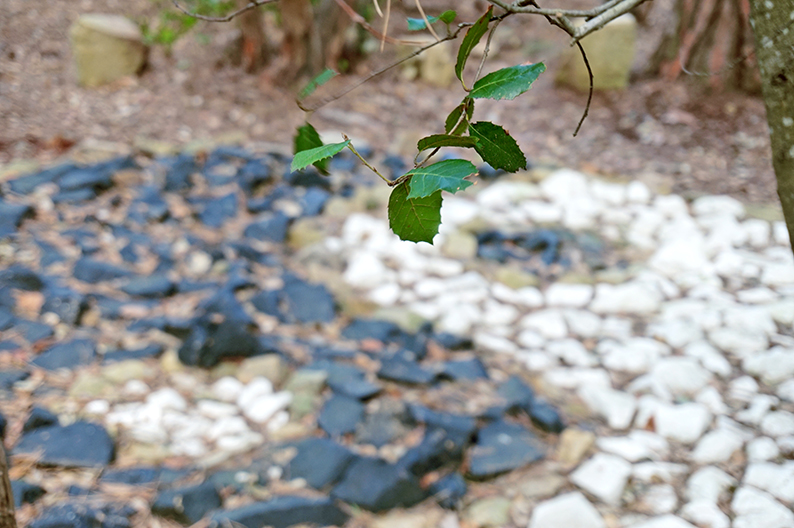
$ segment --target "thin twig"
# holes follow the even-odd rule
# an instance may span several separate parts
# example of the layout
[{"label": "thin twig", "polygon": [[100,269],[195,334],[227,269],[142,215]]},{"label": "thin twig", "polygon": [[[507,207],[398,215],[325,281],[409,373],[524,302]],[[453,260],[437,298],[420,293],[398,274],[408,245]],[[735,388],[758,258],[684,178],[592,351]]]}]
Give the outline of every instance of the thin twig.
[{"label": "thin twig", "polygon": [[589,78],[589,94],[585,109],[581,118],[573,134],[574,137],[576,137],[583,123],[588,115],[593,95],[594,87],[594,77],[586,54],[584,49],[578,40],[576,44],[580,51],[584,61],[585,66],[586,66]]},{"label": "thin twig", "polygon": [[263,5],[265,5],[277,2],[279,0],[254,0],[252,1],[244,7],[233,12],[223,17],[211,17],[191,12],[180,5],[177,0],[172,0],[173,4],[178,10],[187,15],[197,19],[213,22],[226,22],[230,21],[237,16],[247,11]]},{"label": "thin twig", "polygon": [[[612,7],[614,3],[610,2],[589,10],[556,9],[554,8],[541,8],[534,5],[524,5],[525,3],[521,2],[510,4],[501,0],[487,0],[491,3],[511,13],[522,13],[539,15],[544,16],[559,17],[588,18],[598,16]],[[619,0],[621,2],[630,0]]]},{"label": "thin twig", "polygon": [[384,40],[391,44],[409,45],[418,46],[425,44],[425,42],[405,40],[387,36],[373,27],[359,14],[349,5],[343,0],[335,0],[340,7],[349,17],[353,22],[358,24],[379,40]]},{"label": "thin twig", "polygon": [[441,147],[436,147],[422,162],[417,164],[416,161],[417,156],[418,158],[419,152],[417,155],[414,160],[415,164],[414,170],[415,169],[420,168],[424,166],[433,156],[439,152],[440,148]]},{"label": "thin twig", "polygon": [[[391,185],[391,181],[380,173],[377,169],[367,162],[354,147],[351,142],[347,146],[353,153],[362,163],[376,174],[388,184]],[[343,134],[344,141],[349,141],[349,137]]]},{"label": "thin twig", "polygon": [[377,12],[378,16],[383,17],[383,13],[379,5],[379,4],[378,0],[373,0],[376,12]]},{"label": "thin twig", "polygon": [[386,14],[385,15],[383,29],[382,34],[383,32],[383,37],[380,44],[380,52],[382,53],[384,49],[385,43],[385,39],[388,32],[388,26],[390,17],[391,5],[391,0],[387,0]]},{"label": "thin twig", "polygon": [[436,40],[440,40],[439,36],[435,31],[430,22],[421,5],[420,0],[415,0],[417,8],[425,23],[427,28]]},{"label": "thin twig", "polygon": [[479,78],[481,73],[490,50],[490,47],[493,35],[496,29],[499,25],[503,19],[499,18],[494,24],[491,28],[488,36],[482,57],[472,84],[472,88]]}]

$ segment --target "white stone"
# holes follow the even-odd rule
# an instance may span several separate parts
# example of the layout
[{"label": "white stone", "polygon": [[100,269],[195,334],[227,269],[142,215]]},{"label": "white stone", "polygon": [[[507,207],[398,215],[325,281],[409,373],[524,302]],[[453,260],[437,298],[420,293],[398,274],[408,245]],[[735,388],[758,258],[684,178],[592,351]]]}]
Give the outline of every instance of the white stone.
[{"label": "white stone", "polygon": [[688,208],[685,200],[681,196],[673,194],[668,195],[657,195],[653,202],[653,208],[671,218],[689,214]]},{"label": "white stone", "polygon": [[762,331],[768,335],[777,333],[777,328],[774,321],[768,311],[762,307],[756,306],[734,306],[724,310],[723,315],[723,320],[724,326],[737,329],[743,329],[749,331]]},{"label": "white stone", "polygon": [[565,310],[563,314],[569,330],[573,334],[582,338],[589,338],[596,337],[600,334],[602,326],[602,321],[600,317],[587,310]]},{"label": "white stone", "polygon": [[593,296],[594,289],[592,285],[583,284],[554,283],[548,287],[545,293],[546,305],[552,307],[582,308],[588,304]]},{"label": "white stone", "polygon": [[562,313],[558,310],[554,310],[549,309],[534,312],[526,316],[520,321],[521,328],[534,330],[547,339],[560,339],[567,337],[568,331],[566,323]]},{"label": "white stone", "polygon": [[346,269],[343,276],[345,282],[356,288],[367,289],[371,289],[389,280],[391,275],[384,264],[375,254],[368,251],[359,250],[353,253],[350,258]]},{"label": "white stone", "polygon": [[764,285],[772,287],[788,286],[794,284],[794,267],[789,263],[778,263],[776,262],[765,265],[761,277],[761,281]]},{"label": "white stone", "polygon": [[728,461],[734,453],[743,447],[744,442],[741,436],[730,430],[724,429],[718,429],[708,433],[702,437],[693,451],[690,456],[693,461],[699,464],[708,464],[724,462]]},{"label": "white stone", "polygon": [[512,354],[518,351],[517,345],[512,341],[504,337],[495,335],[485,332],[475,332],[473,342],[477,348],[487,350],[492,352]]},{"label": "white stone", "polygon": [[632,466],[624,459],[613,455],[598,453],[585,462],[570,475],[570,481],[584,490],[610,505],[618,505],[625,486],[632,471]]},{"label": "white stone", "polygon": [[779,385],[775,388],[775,394],[783,400],[790,402],[794,402],[794,379],[790,379],[785,381]]},{"label": "white stone", "polygon": [[667,462],[642,462],[634,465],[632,469],[632,478],[637,481],[645,483],[671,482],[690,471],[687,465]]},{"label": "white stone", "polygon": [[568,368],[556,368],[547,371],[544,375],[544,380],[548,383],[554,386],[565,389],[577,389],[582,386],[589,385],[607,387],[611,387],[611,382],[609,374],[606,370],[602,369]]},{"label": "white stone", "polygon": [[694,443],[703,433],[707,428],[711,420],[711,414],[706,406],[698,403],[684,403],[676,405],[662,404],[657,407],[654,416],[656,432],[668,439],[676,440],[686,444]]},{"label": "white stone", "polygon": [[762,422],[772,408],[779,403],[778,399],[772,396],[764,394],[755,394],[750,400],[748,408],[735,414],[736,420],[745,424],[757,426]]},{"label": "white stone", "polygon": [[632,338],[623,343],[607,340],[601,341],[595,349],[602,357],[603,364],[609,369],[640,374],[646,372],[658,361],[661,356],[669,353],[669,347],[657,341],[645,338]]},{"label": "white stone", "polygon": [[771,412],[766,415],[761,422],[760,427],[762,432],[766,435],[774,437],[788,436],[794,434],[794,415],[790,412],[781,410]]},{"label": "white stone", "polygon": [[517,304],[530,308],[538,308],[544,306],[544,298],[540,290],[534,287],[528,286],[516,290],[518,297]]},{"label": "white stone", "polygon": [[476,203],[470,200],[451,196],[445,196],[442,205],[441,212],[442,224],[454,226],[458,226],[474,220],[477,216],[479,212],[479,208]]},{"label": "white stone", "polygon": [[794,453],[794,436],[785,436],[777,439],[776,442],[781,454],[785,457],[791,457]]},{"label": "white stone", "polygon": [[706,386],[712,378],[711,374],[699,364],[697,360],[687,357],[674,356],[660,359],[654,366],[651,372],[651,376],[674,396],[692,396]]},{"label": "white stone", "polygon": [[[457,277],[464,273],[464,267],[463,263],[457,260],[445,258],[432,258],[427,261],[426,266],[428,273],[437,275],[441,277]],[[433,248],[436,246],[428,246],[427,247]]]},{"label": "white stone", "polygon": [[775,321],[781,325],[790,326],[794,325],[794,299],[787,298],[770,304],[765,307]]},{"label": "white stone", "polygon": [[758,437],[749,442],[746,447],[747,458],[749,462],[765,462],[776,458],[780,455],[780,451],[775,441],[768,437]]},{"label": "white stone", "polygon": [[643,460],[659,460],[667,456],[669,448],[668,442],[663,437],[651,432],[638,430],[634,430],[624,437],[606,437],[598,438],[596,442],[599,449],[606,452],[620,456],[631,462],[637,462]]},{"label": "white stone", "polygon": [[234,405],[227,403],[210,400],[200,400],[197,404],[197,409],[199,413],[208,418],[215,419],[236,415],[238,412],[238,408]]},{"label": "white stone", "polygon": [[267,430],[272,433],[277,431],[285,426],[290,420],[290,416],[288,412],[283,410],[276,413],[267,423]]},{"label": "white stone", "polygon": [[244,387],[244,384],[232,376],[224,376],[216,381],[211,387],[212,394],[220,401],[229,402],[235,402],[239,396]]},{"label": "white stone", "polygon": [[722,195],[716,196],[704,196],[696,199],[692,204],[692,210],[695,215],[703,216],[708,215],[727,214],[737,218],[743,217],[745,213],[744,205],[737,200],[731,197]]},{"label": "white stone", "polygon": [[768,385],[774,385],[792,377],[794,374],[794,349],[777,346],[765,352],[745,357],[742,362],[742,367],[744,371],[756,377],[760,377],[762,381]]},{"label": "white stone", "polygon": [[711,331],[708,335],[709,341],[715,346],[740,358],[761,352],[768,348],[768,338],[762,331],[751,331],[725,327]]},{"label": "white stone", "polygon": [[698,359],[703,367],[723,378],[728,377],[732,371],[732,367],[730,363],[719,351],[706,341],[701,340],[690,343],[684,348],[683,353],[690,357]]},{"label": "white stone", "polygon": [[558,223],[562,220],[563,210],[558,204],[549,203],[541,201],[526,201],[521,204],[521,209],[527,216],[531,220],[536,223],[542,224],[551,223]]},{"label": "white stone", "polygon": [[783,246],[791,246],[789,233],[786,225],[784,221],[777,221],[772,224],[773,234],[774,239],[776,244]]},{"label": "white stone", "polygon": [[214,441],[223,436],[229,435],[234,436],[249,432],[250,430],[245,420],[239,416],[234,416],[230,417],[222,418],[216,421],[205,431],[203,436],[209,440]]},{"label": "white stone", "polygon": [[642,506],[644,511],[647,511],[655,515],[669,513],[675,510],[678,504],[678,500],[675,489],[671,484],[658,484],[650,487],[643,495],[639,502]]},{"label": "white stone", "polygon": [[538,198],[542,195],[536,185],[530,183],[517,181],[502,180],[491,184],[483,189],[477,194],[476,199],[477,203],[484,207],[495,209],[505,209],[524,200]]},{"label": "white stone", "polygon": [[559,358],[566,364],[570,366],[583,367],[593,367],[598,365],[599,363],[596,357],[588,351],[580,341],[572,339],[565,339],[547,342],[546,350],[550,353]]},{"label": "white stone", "polygon": [[166,387],[151,393],[146,399],[147,404],[152,407],[162,410],[171,409],[178,411],[184,411],[187,407],[187,402],[176,390]]},{"label": "white stone", "polygon": [[207,447],[201,439],[197,438],[186,438],[173,442],[170,447],[170,450],[173,455],[180,456],[185,456],[195,458],[205,455],[208,451]]},{"label": "white stone", "polygon": [[474,305],[466,303],[462,303],[452,307],[447,308],[443,313],[442,317],[437,321],[436,326],[439,332],[448,332],[457,335],[463,335],[468,333],[473,325],[481,319],[481,311]]},{"label": "white stone", "polygon": [[745,402],[750,402],[757,393],[758,393],[759,387],[756,381],[751,376],[742,376],[731,381],[729,385],[729,398],[736,401]]},{"label": "white stone", "polygon": [[695,526],[674,515],[668,514],[635,524],[633,524],[628,528],[696,528]]},{"label": "white stone", "polygon": [[503,304],[493,300],[488,300],[484,303],[483,310],[483,322],[487,327],[494,326],[503,326],[510,325],[515,322],[519,315],[518,309],[508,304]]},{"label": "white stone", "polygon": [[767,493],[748,486],[741,486],[734,494],[731,507],[736,516],[733,522],[733,528],[791,528],[794,524],[794,512],[782,505]]},{"label": "white stone", "polygon": [[749,485],[768,492],[778,499],[790,504],[794,501],[794,462],[788,461],[782,464],[777,464],[769,462],[765,462],[753,463],[747,466],[742,483],[744,485]]},{"label": "white stone", "polygon": [[775,301],[780,297],[774,291],[766,287],[757,287],[738,291],[736,294],[737,300],[742,303],[749,304],[767,304]]},{"label": "white stone", "polygon": [[110,410],[110,405],[108,401],[100,399],[88,402],[83,409],[85,413],[89,414],[98,415],[103,415],[107,414]]},{"label": "white stone", "polygon": [[587,193],[588,181],[587,177],[583,174],[569,169],[560,169],[549,175],[540,183],[540,187],[546,198],[552,201],[563,202],[573,197]]},{"label": "white stone", "polygon": [[585,497],[581,492],[574,492],[564,494],[540,503],[533,509],[528,528],[606,528],[606,524],[601,516],[595,508]]},{"label": "white stone", "polygon": [[699,500],[705,500],[716,504],[720,499],[729,489],[737,484],[736,479],[717,467],[711,466],[705,466],[694,473],[690,476],[687,482],[686,493],[687,498],[692,501]]},{"label": "white stone", "polygon": [[264,444],[264,437],[258,433],[249,431],[249,432],[239,435],[228,435],[218,438],[216,444],[219,449],[228,453],[241,453],[258,446]]},{"label": "white stone", "polygon": [[627,186],[622,184],[608,182],[595,179],[590,182],[590,193],[597,199],[610,206],[620,206],[624,205],[627,199]]},{"label": "white stone", "polygon": [[704,405],[715,415],[723,415],[728,413],[730,409],[728,407],[724,402],[720,393],[715,387],[707,386],[698,393],[695,397],[695,401]]},{"label": "white stone", "polygon": [[517,337],[517,342],[523,347],[531,349],[534,348],[541,348],[546,344],[547,340],[535,330],[522,330]]},{"label": "white stone", "polygon": [[692,319],[677,318],[655,322],[648,327],[648,335],[660,339],[669,345],[674,348],[681,348],[693,342],[701,340],[705,337],[699,324]]},{"label": "white stone", "polygon": [[292,402],[292,393],[283,391],[274,394],[262,395],[250,402],[247,406],[242,408],[243,414],[250,420],[256,423],[264,423],[271,419],[275,414],[284,409]]},{"label": "white stone", "polygon": [[681,516],[690,521],[703,528],[730,528],[730,518],[715,504],[711,502],[703,500],[698,500],[687,503],[681,510]]},{"label": "white stone", "polygon": [[[517,291],[499,282],[495,282],[490,285],[490,291],[493,298],[504,303],[515,304],[521,304],[521,297]],[[541,300],[541,306],[542,304],[542,298]]]},{"label": "white stone", "polygon": [[168,440],[168,434],[159,424],[148,422],[134,423],[130,428],[130,435],[139,442],[154,444],[165,444]]},{"label": "white stone", "polygon": [[769,222],[759,219],[748,219],[743,222],[742,225],[747,235],[749,244],[753,247],[759,249],[763,249],[769,245],[771,236],[771,227]]},{"label": "white stone", "polygon": [[141,380],[128,380],[122,389],[122,393],[127,396],[137,397],[145,395],[150,392],[150,387],[146,383]]},{"label": "white stone", "polygon": [[539,372],[548,370],[559,366],[560,364],[558,359],[544,352],[538,351],[519,351],[516,356],[530,371]]},{"label": "white stone", "polygon": [[633,321],[629,318],[613,316],[608,316],[603,319],[601,332],[603,337],[608,337],[623,340],[629,339],[633,334]]},{"label": "white stone", "polygon": [[653,194],[646,184],[638,180],[632,180],[627,186],[627,199],[629,202],[641,204],[647,204],[650,200]]},{"label": "white stone", "polygon": [[633,282],[616,285],[602,283],[596,284],[595,297],[589,307],[593,312],[603,314],[609,313],[614,314],[618,313],[633,314],[649,314],[657,311],[663,299],[658,289],[646,283]]},{"label": "white stone", "polygon": [[388,307],[389,306],[394,306],[400,298],[402,291],[399,285],[395,283],[388,283],[378,286],[369,293],[368,296],[370,300],[380,306]]},{"label": "white stone", "polygon": [[578,395],[593,412],[606,419],[611,429],[627,429],[631,423],[637,408],[637,403],[635,397],[625,392],[615,390],[609,387],[598,384],[588,384],[579,388]]},{"label": "white stone", "polygon": [[253,379],[241,390],[236,402],[238,406],[242,409],[248,408],[255,400],[263,396],[269,395],[273,393],[273,387],[272,382],[266,378],[259,376]]}]

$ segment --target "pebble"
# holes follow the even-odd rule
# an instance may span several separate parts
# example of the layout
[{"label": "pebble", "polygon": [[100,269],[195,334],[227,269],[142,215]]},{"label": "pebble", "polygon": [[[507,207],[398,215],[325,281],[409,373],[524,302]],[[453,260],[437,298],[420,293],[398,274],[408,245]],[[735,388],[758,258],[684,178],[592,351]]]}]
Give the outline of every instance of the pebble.
[{"label": "pebble", "polygon": [[612,505],[618,505],[632,470],[631,464],[621,457],[602,453],[598,453],[585,462],[570,475],[571,482],[606,503]]},{"label": "pebble", "polygon": [[580,308],[584,307],[589,303],[593,296],[594,290],[593,286],[586,284],[553,283],[545,292],[545,301],[547,306],[552,307],[559,307]]},{"label": "pebble", "polygon": [[610,428],[615,429],[624,429],[628,428],[632,421],[637,408],[636,399],[630,394],[612,389],[607,386],[596,384],[588,384],[579,388],[578,395],[592,411],[605,418]]},{"label": "pebble", "polygon": [[776,442],[772,439],[768,437],[760,437],[752,440],[747,444],[746,449],[747,457],[749,462],[765,462],[776,458],[780,455],[780,451]]},{"label": "pebble", "polygon": [[544,528],[548,527],[563,528],[606,528],[606,524],[603,518],[592,504],[579,492],[573,492],[564,494],[549,500],[540,503],[533,509],[528,528]]},{"label": "pebble", "polygon": [[733,526],[741,528],[782,528],[794,526],[794,513],[774,499],[770,494],[753,488],[749,486],[742,486],[735,491],[731,504],[731,508],[735,515]]},{"label": "pebble", "polygon": [[691,475],[687,481],[686,492],[686,496],[690,501],[705,500],[715,504],[724,496],[731,487],[737,484],[736,479],[714,466],[705,466]]},{"label": "pebble", "polygon": [[697,403],[684,403],[676,405],[662,404],[657,407],[654,414],[656,432],[664,437],[687,444],[693,443],[699,439],[711,421],[711,413],[704,405]]},{"label": "pebble", "polygon": [[700,439],[691,455],[692,460],[699,464],[712,464],[716,463],[727,462],[735,452],[741,449],[744,444],[744,440],[739,434],[727,429],[717,429],[706,434]]}]

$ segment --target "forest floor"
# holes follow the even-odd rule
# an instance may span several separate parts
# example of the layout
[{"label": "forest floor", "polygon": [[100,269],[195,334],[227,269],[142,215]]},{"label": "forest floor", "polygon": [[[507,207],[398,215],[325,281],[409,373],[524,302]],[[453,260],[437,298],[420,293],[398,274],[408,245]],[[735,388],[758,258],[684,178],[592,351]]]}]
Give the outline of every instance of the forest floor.
[{"label": "forest floor", "polygon": [[[138,21],[154,20],[170,3],[83,0],[8,0],[0,20],[0,167],[24,168],[31,159],[45,164],[53,161],[75,145],[122,149],[158,140],[174,148],[219,137],[290,144],[294,129],[306,118],[294,101],[294,90],[274,86],[265,75],[249,75],[230,63],[227,50],[237,35],[236,25],[200,22],[192,32],[177,42],[169,56],[162,47],[153,47],[145,74],[96,89],[78,88],[68,40],[68,27],[82,12],[118,12]],[[709,93],[690,81],[635,80],[626,92],[596,93],[587,119],[578,137],[571,136],[585,107],[587,95],[554,84],[559,55],[567,45],[567,37],[539,18],[508,19],[500,28],[486,70],[526,61],[543,61],[549,66],[530,91],[513,101],[483,101],[474,118],[493,120],[509,129],[532,162],[559,165],[625,180],[638,178],[660,189],[690,195],[729,194],[746,202],[772,203],[777,201],[764,108],[761,98],[737,93]],[[444,118],[464,94],[458,87],[436,88],[420,81],[406,82],[396,68],[315,112],[311,121],[322,132],[343,132],[354,138],[364,138],[379,152],[413,156],[415,141],[423,135],[441,132]],[[332,90],[390,62],[397,52],[388,46],[383,54],[376,52],[356,67],[356,74],[337,78]],[[396,15],[389,33],[398,34],[406,22]],[[268,37],[277,42],[278,30],[268,18]],[[475,1],[461,19],[475,18]]]}]

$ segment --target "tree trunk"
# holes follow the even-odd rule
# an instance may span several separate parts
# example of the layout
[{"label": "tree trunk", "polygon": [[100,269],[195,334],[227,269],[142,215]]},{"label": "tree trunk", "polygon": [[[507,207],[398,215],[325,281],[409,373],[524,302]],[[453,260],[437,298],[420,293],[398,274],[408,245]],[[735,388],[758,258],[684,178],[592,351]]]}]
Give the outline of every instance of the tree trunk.
[{"label": "tree trunk", "polygon": [[9,476],[6,454],[1,441],[0,442],[0,528],[16,528],[16,524],[14,506],[14,501]]},{"label": "tree trunk", "polygon": [[772,159],[778,185],[778,192],[791,241],[794,243],[794,32],[792,28],[794,21],[794,0],[778,0],[774,2],[759,0],[754,0],[752,4],[751,17],[756,43],[756,53],[761,75],[762,90],[771,137]]},{"label": "tree trunk", "polygon": [[[240,15],[238,19],[242,39],[241,48],[241,53],[242,65],[246,72],[250,73],[256,71],[265,65],[267,61],[267,42],[265,36],[263,19],[261,11],[255,8],[247,11]],[[240,9],[248,5],[249,0],[237,0],[237,8]]]},{"label": "tree trunk", "polygon": [[712,89],[738,89],[753,92],[761,87],[752,53],[752,36],[749,24],[749,0],[675,0],[666,2],[651,2],[638,16],[651,33],[656,33],[656,43],[642,74],[674,80],[692,71],[695,77],[705,80]]}]

